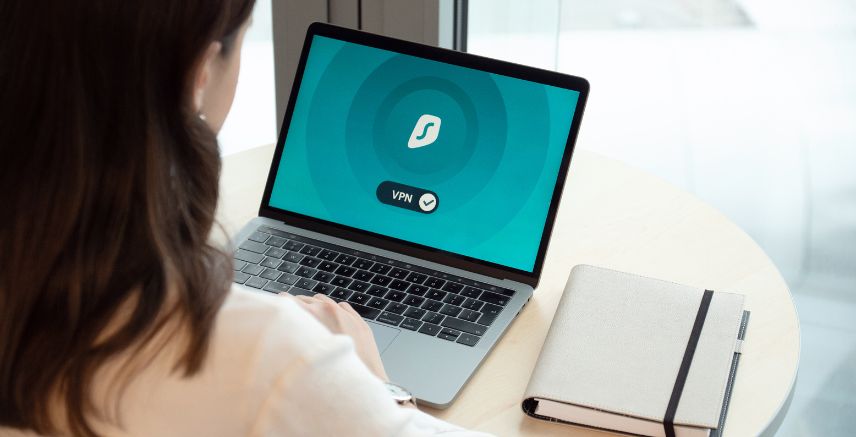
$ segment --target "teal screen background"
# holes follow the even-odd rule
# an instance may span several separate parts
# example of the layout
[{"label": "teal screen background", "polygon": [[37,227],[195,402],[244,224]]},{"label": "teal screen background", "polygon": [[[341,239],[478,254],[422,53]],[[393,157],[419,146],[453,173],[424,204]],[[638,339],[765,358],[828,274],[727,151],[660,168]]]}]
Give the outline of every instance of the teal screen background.
[{"label": "teal screen background", "polygon": [[[269,203],[273,207],[529,272],[533,271],[537,253],[578,98],[579,92],[327,38],[315,35],[311,46]],[[385,180],[433,191],[439,199],[434,213],[426,214],[381,203],[376,196],[376,188]],[[438,140],[425,147],[410,149],[406,145],[420,115],[431,114],[441,118]]]}]

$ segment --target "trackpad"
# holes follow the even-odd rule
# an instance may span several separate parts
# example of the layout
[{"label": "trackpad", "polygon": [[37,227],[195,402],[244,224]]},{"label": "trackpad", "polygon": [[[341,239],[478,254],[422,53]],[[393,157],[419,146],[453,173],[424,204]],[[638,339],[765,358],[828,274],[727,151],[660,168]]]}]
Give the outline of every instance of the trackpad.
[{"label": "trackpad", "polygon": [[367,322],[373,332],[376,343],[381,356],[384,352],[397,336],[401,330],[389,327],[370,322]]}]

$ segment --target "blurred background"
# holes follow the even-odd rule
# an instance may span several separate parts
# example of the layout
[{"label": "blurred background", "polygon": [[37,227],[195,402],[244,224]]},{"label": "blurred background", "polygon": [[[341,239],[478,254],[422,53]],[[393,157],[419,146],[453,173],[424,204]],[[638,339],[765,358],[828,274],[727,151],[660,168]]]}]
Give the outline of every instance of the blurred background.
[{"label": "blurred background", "polygon": [[[801,321],[802,348],[799,374],[792,404],[778,436],[856,436],[856,0],[646,0],[468,0],[461,18],[462,48],[468,52],[585,77],[593,87],[576,147],[595,151],[657,175],[719,209],[754,238],[776,264],[791,288]],[[271,0],[259,0],[246,40],[236,102],[219,137],[223,155],[275,142],[280,121],[276,117],[275,81]]]}]

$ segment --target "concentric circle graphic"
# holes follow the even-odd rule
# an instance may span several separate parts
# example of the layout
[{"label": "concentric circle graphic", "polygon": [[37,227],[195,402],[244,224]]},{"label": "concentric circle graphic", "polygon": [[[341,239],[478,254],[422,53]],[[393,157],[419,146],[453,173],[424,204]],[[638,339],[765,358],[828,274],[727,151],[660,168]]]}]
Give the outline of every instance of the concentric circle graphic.
[{"label": "concentric circle graphic", "polygon": [[[442,196],[446,211],[465,204],[486,185],[501,160],[505,148],[507,123],[503,99],[489,74],[473,70],[465,70],[437,63],[424,61],[419,65],[418,76],[414,77],[414,57],[395,56],[379,66],[365,79],[352,100],[347,121],[346,149],[351,168],[360,170],[355,175],[366,189],[373,190],[379,173],[388,173],[388,179],[438,192],[455,186],[468,188],[453,196]],[[407,141],[417,121],[425,113],[441,118],[442,125],[436,142],[418,149],[408,149]],[[371,145],[372,153],[366,154],[366,145]]]},{"label": "concentric circle graphic", "polygon": [[[329,212],[329,220],[353,224],[355,212],[366,210],[365,202],[377,202],[376,191],[382,181],[391,181],[434,192],[441,201],[435,212],[427,214],[377,203],[383,208],[381,222],[395,221],[397,225],[418,228],[471,247],[492,238],[523,209],[537,182],[546,157],[546,145],[549,128],[546,95],[541,87],[533,87],[527,92],[506,86],[501,91],[496,78],[489,73],[395,53],[379,62],[370,71],[354,72],[353,65],[366,65],[356,50],[341,50],[331,58],[318,82],[306,117],[306,159],[309,166],[313,190]],[[408,147],[408,141],[424,114],[440,120],[434,141],[415,148]],[[533,108],[534,112],[510,124],[506,108],[510,104]],[[354,180],[358,186],[339,186],[342,179]]]}]

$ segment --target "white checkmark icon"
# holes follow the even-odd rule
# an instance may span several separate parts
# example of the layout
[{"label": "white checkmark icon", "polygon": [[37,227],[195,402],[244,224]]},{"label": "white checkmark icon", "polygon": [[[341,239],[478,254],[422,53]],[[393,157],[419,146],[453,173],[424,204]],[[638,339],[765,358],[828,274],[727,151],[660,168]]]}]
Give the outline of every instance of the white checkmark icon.
[{"label": "white checkmark icon", "polygon": [[433,211],[436,207],[437,199],[435,195],[431,193],[424,193],[419,199],[419,206],[421,210],[425,212],[429,212]]}]

